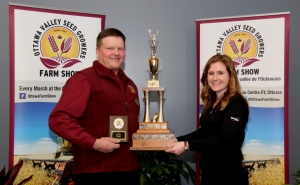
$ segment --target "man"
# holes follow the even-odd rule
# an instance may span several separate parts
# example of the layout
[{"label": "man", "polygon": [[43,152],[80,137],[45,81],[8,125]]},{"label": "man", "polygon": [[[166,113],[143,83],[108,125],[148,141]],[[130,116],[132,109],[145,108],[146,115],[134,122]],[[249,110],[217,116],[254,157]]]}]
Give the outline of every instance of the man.
[{"label": "man", "polygon": [[[125,42],[126,38],[122,32],[114,28],[109,28],[100,32],[97,38],[97,44],[96,53],[98,60],[94,61],[92,66],[76,73],[66,82],[60,99],[49,118],[49,126],[53,132],[72,143],[72,151],[74,156],[73,169],[75,181],[75,185],[104,185],[125,184],[138,185],[139,171],[140,165],[136,151],[130,151],[131,141],[131,136],[138,128],[139,101],[137,88],[133,81],[127,77],[120,67],[123,63],[125,58]],[[128,116],[128,142],[122,142],[118,139],[109,137],[109,117],[116,115]]]}]

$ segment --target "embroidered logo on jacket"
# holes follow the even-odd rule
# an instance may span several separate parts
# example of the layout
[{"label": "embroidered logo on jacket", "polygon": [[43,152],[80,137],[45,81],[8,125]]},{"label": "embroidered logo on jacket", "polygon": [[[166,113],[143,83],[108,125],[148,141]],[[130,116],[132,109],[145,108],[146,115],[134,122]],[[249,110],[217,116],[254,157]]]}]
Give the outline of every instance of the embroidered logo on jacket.
[{"label": "embroidered logo on jacket", "polygon": [[240,119],[239,117],[235,118],[236,117],[231,117],[231,121],[237,122],[241,120]]},{"label": "embroidered logo on jacket", "polygon": [[130,85],[128,85],[129,89],[130,89],[131,93],[136,93],[136,90],[134,89],[135,88]]}]

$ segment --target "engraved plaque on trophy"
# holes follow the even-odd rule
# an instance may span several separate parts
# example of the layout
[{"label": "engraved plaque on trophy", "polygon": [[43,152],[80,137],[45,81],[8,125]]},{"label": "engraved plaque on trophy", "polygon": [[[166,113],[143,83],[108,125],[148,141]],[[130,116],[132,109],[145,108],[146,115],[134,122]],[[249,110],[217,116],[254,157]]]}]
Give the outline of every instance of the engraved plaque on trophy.
[{"label": "engraved plaque on trophy", "polygon": [[[154,34],[151,34],[151,30],[148,30],[149,34],[151,38],[151,57],[148,61],[150,70],[151,78],[148,82],[147,87],[142,88],[144,95],[145,109],[143,122],[139,122],[139,128],[136,133],[132,134],[132,145],[131,150],[163,150],[167,149],[167,145],[173,144],[175,137],[173,133],[168,127],[168,123],[164,119],[163,108],[163,104],[165,88],[160,86],[159,80],[155,77],[160,70],[161,66],[161,62],[156,56],[156,41],[158,33]],[[157,93],[158,97],[158,109],[157,113],[153,114],[151,118],[150,109],[150,98],[151,92]]]},{"label": "engraved plaque on trophy", "polygon": [[110,116],[109,121],[109,136],[113,138],[121,140],[119,141],[121,142],[128,142],[128,117],[126,116]]}]

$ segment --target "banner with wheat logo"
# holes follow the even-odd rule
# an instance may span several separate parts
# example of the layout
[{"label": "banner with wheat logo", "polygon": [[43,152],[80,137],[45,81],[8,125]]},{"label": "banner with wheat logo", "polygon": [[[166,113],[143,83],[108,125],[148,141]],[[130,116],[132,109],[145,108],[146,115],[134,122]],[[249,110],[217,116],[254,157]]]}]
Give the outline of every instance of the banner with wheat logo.
[{"label": "banner with wheat logo", "polygon": [[20,157],[25,156],[31,158],[35,158],[54,159],[53,154],[55,153],[61,142],[50,130],[48,126],[48,116],[60,97],[63,86],[67,79],[80,70],[92,66],[92,62],[96,59],[95,49],[97,36],[102,29],[104,29],[105,15],[38,7],[10,4],[9,9],[10,15],[9,19],[10,33],[10,52],[11,80],[10,78],[11,92],[10,103],[12,108],[10,123],[10,158],[9,165],[11,166],[17,162]]}]

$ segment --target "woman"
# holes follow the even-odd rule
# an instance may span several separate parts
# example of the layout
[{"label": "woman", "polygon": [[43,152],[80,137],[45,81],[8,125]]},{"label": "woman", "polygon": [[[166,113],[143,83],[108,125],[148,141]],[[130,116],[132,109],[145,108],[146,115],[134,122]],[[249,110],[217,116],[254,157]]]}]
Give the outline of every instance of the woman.
[{"label": "woman", "polygon": [[204,69],[201,80],[202,87],[201,97],[204,103],[203,110],[200,119],[200,125],[202,126],[195,131],[183,136],[177,137],[177,141],[165,152],[174,153],[178,155],[187,150],[200,152],[200,167],[202,174],[201,185],[244,185],[248,184],[248,173],[243,167],[242,163],[243,157],[241,149],[245,136],[245,129],[248,121],[249,107],[246,99],[242,96],[240,84],[237,75],[232,59],[226,55],[216,54],[209,59]]}]

